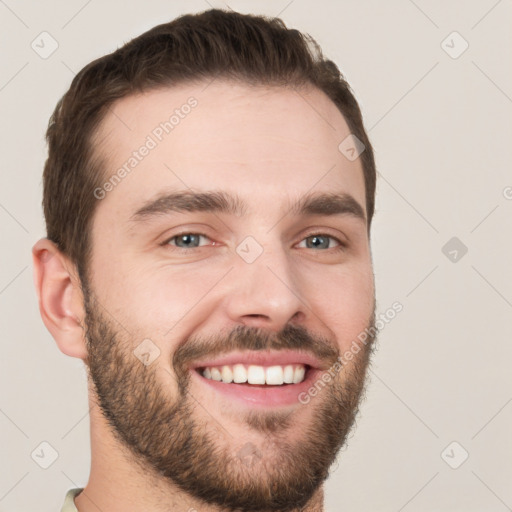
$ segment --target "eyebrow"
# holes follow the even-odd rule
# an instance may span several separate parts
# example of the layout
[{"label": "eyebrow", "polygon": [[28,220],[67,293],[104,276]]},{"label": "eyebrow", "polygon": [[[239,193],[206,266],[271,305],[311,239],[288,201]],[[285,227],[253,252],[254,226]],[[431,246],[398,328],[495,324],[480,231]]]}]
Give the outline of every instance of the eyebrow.
[{"label": "eyebrow", "polygon": [[[222,191],[200,192],[187,192],[183,191],[164,194],[148,201],[135,211],[130,220],[134,222],[143,222],[158,216],[164,215],[174,212],[180,213],[187,212],[202,212],[223,213],[242,217],[247,211],[246,205],[240,198]],[[289,201],[287,212],[295,216],[320,215],[326,216],[341,215],[347,215],[366,222],[366,216],[363,208],[354,197],[346,193],[310,193],[291,204]]]}]

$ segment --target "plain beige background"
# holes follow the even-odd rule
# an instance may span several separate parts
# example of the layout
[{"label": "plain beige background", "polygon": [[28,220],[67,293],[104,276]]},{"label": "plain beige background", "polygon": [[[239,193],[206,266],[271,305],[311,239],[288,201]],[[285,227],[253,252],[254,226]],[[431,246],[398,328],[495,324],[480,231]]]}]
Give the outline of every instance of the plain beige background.
[{"label": "plain beige background", "polygon": [[[376,216],[372,236],[379,313],[383,313],[397,300],[404,310],[383,328],[357,427],[339,457],[327,485],[326,509],[330,511],[474,511],[499,512],[512,509],[512,388],[511,384],[512,336],[512,125],[512,6],[510,0],[452,1],[244,1],[230,0],[229,6],[238,11],[281,16],[287,25],[310,33],[338,65],[356,91],[375,150],[379,172]],[[90,464],[89,430],[85,372],[81,362],[62,355],[40,319],[32,280],[31,245],[45,233],[41,208],[41,174],[46,152],[44,133],[51,112],[76,72],[93,59],[111,51],[152,26],[182,14],[227,5],[217,0],[133,2],[86,0],[36,2],[0,0],[0,105],[1,109],[0,240],[0,304],[2,343],[0,382],[0,511],[59,511],[67,488],[86,484]],[[30,45],[44,37],[47,52],[52,44],[45,31],[59,44],[55,52],[43,59]]]}]

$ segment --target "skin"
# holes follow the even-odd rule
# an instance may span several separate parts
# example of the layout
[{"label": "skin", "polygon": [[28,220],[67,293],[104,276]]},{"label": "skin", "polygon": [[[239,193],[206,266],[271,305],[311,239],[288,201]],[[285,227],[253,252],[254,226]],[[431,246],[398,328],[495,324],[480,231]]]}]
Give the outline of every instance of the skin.
[{"label": "skin", "polygon": [[[374,283],[367,223],[351,215],[290,216],[289,204],[311,192],[348,193],[365,209],[365,187],[360,159],[349,161],[337,148],[350,132],[344,117],[322,91],[312,88],[297,91],[281,87],[256,87],[217,80],[210,84],[187,84],[128,97],[117,102],[102,122],[96,137],[98,151],[105,159],[107,180],[172,112],[194,96],[199,104],[112,190],[98,201],[92,225],[92,259],[89,269],[89,284],[97,310],[126,344],[127,355],[148,337],[160,349],[160,355],[149,367],[169,403],[180,393],[171,361],[178,348],[191,339],[204,339],[241,325],[277,334],[288,324],[300,325],[342,354],[368,326],[374,309]],[[220,507],[204,504],[157,474],[149,476],[115,436],[98,404],[94,384],[89,381],[92,462],[88,486],[74,501],[80,511],[180,510],[221,511]],[[84,297],[74,265],[46,238],[34,245],[34,276],[42,318],[63,353],[87,362],[86,315]],[[275,466],[281,455],[272,435],[250,427],[246,420],[251,406],[229,399],[194,379],[188,390],[198,401],[191,411],[193,419],[211,429],[219,446],[235,453],[248,443],[257,448],[266,467]],[[143,203],[160,193],[179,190],[224,191],[238,196],[246,205],[245,215],[204,212],[163,214],[145,223],[134,223],[129,218]],[[307,405],[295,404],[281,409],[292,420],[286,427],[286,441],[297,446],[306,441],[319,409],[330,393],[324,392]],[[206,234],[199,248],[183,250],[163,242],[182,232]],[[250,265],[237,254],[236,247],[249,235],[262,247],[263,253]],[[327,250],[307,247],[304,239],[314,234],[325,234],[341,240],[347,247],[337,251],[335,239]],[[322,511],[323,493],[321,485],[303,510]],[[340,385],[349,378],[351,365],[359,364],[355,358],[335,379]],[[260,409],[261,418],[269,412]]]}]

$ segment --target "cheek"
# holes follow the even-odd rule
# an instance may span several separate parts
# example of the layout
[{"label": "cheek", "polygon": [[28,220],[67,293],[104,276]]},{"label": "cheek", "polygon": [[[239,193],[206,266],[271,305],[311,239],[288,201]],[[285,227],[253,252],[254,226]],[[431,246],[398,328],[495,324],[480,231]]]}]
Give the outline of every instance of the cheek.
[{"label": "cheek", "polygon": [[[369,325],[374,308],[374,284],[371,266],[359,266],[341,270],[337,272],[331,272],[322,279],[316,279],[316,284],[312,284],[311,293],[311,303],[315,307],[311,309],[315,314],[335,335],[341,352],[346,350],[358,336],[366,330]],[[323,282],[323,287],[318,283]]]},{"label": "cheek", "polygon": [[215,285],[219,279],[217,273],[203,269],[192,270],[161,268],[152,267],[151,269],[135,269],[126,276],[126,280],[123,285],[124,293],[117,297],[118,303],[123,304],[122,314],[128,324],[137,329],[145,331],[146,335],[168,340],[175,338],[177,334],[183,336],[191,319],[197,319],[208,299],[208,293]]}]

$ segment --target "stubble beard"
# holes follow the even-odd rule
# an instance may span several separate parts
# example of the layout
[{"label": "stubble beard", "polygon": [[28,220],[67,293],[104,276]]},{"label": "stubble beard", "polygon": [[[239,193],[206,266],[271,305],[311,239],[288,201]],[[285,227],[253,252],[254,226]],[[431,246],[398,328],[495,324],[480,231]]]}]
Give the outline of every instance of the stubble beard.
[{"label": "stubble beard", "polygon": [[[203,413],[190,393],[190,375],[185,366],[189,356],[198,352],[194,345],[200,340],[187,340],[174,355],[170,369],[162,369],[157,362],[145,367],[132,353],[138,343],[114,328],[113,324],[102,314],[91,293],[84,287],[85,322],[88,351],[86,362],[90,381],[93,385],[94,397],[113,434],[141,470],[164,483],[170,483],[196,499],[225,511],[270,512],[288,512],[305,509],[328,475],[329,469],[352,428],[363,392],[366,372],[376,335],[374,312],[367,327],[369,335],[363,347],[329,384],[304,407],[313,407],[308,428],[292,441],[289,433],[294,425],[294,413],[250,411],[239,419],[252,434],[259,431],[263,442],[254,444],[222,434],[223,430]],[[301,327],[288,326],[277,336],[267,336],[252,328],[237,328],[224,344],[241,348],[289,348],[300,339],[313,347],[320,347],[320,342]],[[178,383],[178,394],[172,401],[158,378],[158,372],[173,370]],[[326,353],[334,354],[332,344]],[[217,339],[217,345],[222,345],[224,340]],[[202,346],[212,346],[209,340]]]}]

